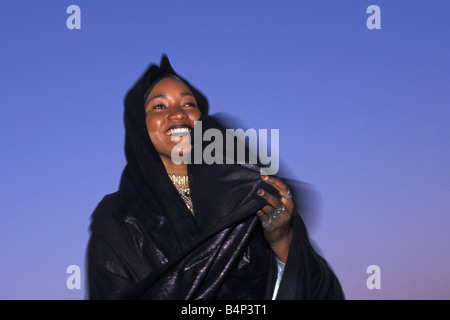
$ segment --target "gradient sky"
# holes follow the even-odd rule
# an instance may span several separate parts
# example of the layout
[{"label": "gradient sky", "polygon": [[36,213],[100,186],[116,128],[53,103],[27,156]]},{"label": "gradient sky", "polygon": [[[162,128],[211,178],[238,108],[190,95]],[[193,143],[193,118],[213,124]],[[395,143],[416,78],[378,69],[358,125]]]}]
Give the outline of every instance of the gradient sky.
[{"label": "gradient sky", "polygon": [[[233,116],[245,127],[280,130],[280,154],[283,172],[307,185],[306,208],[310,218],[306,220],[312,240],[338,276],[348,299],[450,299],[450,232],[450,87],[450,4],[448,0],[418,1],[358,0],[158,1],[142,0],[124,1],[61,0],[45,1],[1,0],[0,5],[0,128],[1,132],[0,185],[0,299],[84,299],[86,290],[85,250],[89,235],[90,215],[103,196],[116,190],[125,161],[124,153],[123,100],[127,91],[151,62],[159,62],[162,53],[167,53],[175,70],[199,88],[209,99],[212,113],[222,112]],[[82,289],[68,290],[66,268],[70,265],[81,266]],[[66,8],[73,3],[81,8],[81,30],[68,30]],[[373,3],[381,8],[381,30],[368,30],[366,8]],[[381,289],[368,290],[366,268],[377,264],[381,270]]]}]

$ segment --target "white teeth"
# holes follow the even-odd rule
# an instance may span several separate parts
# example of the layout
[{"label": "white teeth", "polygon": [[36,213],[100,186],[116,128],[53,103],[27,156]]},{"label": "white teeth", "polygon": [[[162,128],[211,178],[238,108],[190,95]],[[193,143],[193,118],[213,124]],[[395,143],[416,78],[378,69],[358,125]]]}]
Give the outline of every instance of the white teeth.
[{"label": "white teeth", "polygon": [[170,130],[165,133],[170,136],[173,135],[185,135],[190,133],[190,129],[185,127],[181,128],[177,128],[171,129]]}]

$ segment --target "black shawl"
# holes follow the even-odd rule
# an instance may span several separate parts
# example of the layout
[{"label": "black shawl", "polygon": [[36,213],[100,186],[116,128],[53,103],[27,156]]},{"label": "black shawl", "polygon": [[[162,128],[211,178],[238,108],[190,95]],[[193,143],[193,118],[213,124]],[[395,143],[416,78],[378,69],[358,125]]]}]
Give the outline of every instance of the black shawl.
[{"label": "black shawl", "polygon": [[[176,75],[188,85],[195,96],[202,114],[203,131],[212,128],[224,129],[213,117],[208,115],[208,102],[204,95],[173,71],[166,56],[162,57],[160,66],[152,65],[129,91],[125,99],[125,149],[127,164],[123,172],[118,191],[104,197],[92,214],[91,233],[87,254],[89,299],[271,299],[277,274],[275,255],[265,241],[260,223],[255,213],[267,203],[255,193],[260,187],[276,195],[270,186],[261,181],[260,167],[252,164],[188,164],[188,175],[195,215],[190,213],[167,174],[166,170],[149,137],[145,121],[144,96],[153,83],[167,74]],[[292,222],[294,233],[277,299],[343,299],[343,294],[339,282],[323,258],[314,251],[307,237],[307,233],[300,215],[294,212]]]}]

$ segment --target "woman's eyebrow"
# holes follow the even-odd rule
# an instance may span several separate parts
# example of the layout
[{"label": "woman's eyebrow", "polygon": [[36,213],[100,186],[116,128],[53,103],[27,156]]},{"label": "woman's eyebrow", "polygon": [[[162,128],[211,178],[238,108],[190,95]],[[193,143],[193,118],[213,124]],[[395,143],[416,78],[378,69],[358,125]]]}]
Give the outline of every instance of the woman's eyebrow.
[{"label": "woman's eyebrow", "polygon": [[194,97],[194,95],[190,92],[183,92],[185,93],[181,93],[180,96],[181,97],[189,96]]},{"label": "woman's eyebrow", "polygon": [[167,99],[167,96],[163,94],[158,94],[160,95],[157,95],[151,98],[147,101],[147,103],[154,99],[158,98]]}]

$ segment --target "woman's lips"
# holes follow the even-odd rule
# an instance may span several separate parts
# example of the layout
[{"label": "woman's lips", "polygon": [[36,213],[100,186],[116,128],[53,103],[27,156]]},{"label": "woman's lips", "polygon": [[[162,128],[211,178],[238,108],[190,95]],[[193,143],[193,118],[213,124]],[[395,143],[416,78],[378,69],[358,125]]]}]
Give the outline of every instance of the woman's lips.
[{"label": "woman's lips", "polygon": [[165,132],[166,135],[170,136],[174,135],[175,136],[182,136],[189,135],[193,128],[188,125],[175,125],[173,126],[172,126],[168,129]]}]

